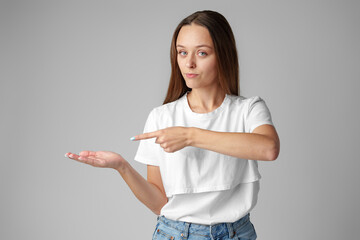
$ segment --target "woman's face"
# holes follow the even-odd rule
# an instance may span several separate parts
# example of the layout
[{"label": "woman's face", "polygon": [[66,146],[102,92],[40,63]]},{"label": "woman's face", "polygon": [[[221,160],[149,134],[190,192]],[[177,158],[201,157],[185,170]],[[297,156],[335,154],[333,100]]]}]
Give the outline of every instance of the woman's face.
[{"label": "woman's face", "polygon": [[192,88],[206,88],[217,87],[218,83],[218,79],[217,62],[213,42],[208,30],[204,27],[194,24],[183,26],[180,31],[176,43],[178,64],[183,77],[185,79],[187,87]]}]

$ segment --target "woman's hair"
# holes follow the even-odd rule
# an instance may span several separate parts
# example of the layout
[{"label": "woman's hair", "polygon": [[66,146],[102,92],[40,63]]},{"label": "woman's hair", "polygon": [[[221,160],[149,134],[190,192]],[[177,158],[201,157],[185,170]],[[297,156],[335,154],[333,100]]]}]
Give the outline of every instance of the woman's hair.
[{"label": "woman's hair", "polygon": [[219,13],[214,11],[207,10],[203,11],[198,11],[192,14],[181,21],[174,32],[172,40],[170,53],[171,67],[171,75],[168,90],[163,104],[165,104],[176,100],[183,96],[186,92],[192,90],[187,87],[178,65],[176,44],[177,38],[181,28],[186,25],[196,24],[205,27],[209,32],[213,42],[217,63],[218,77],[220,86],[226,94],[233,95],[239,95],[239,69],[236,45],[234,36],[228,21]]}]

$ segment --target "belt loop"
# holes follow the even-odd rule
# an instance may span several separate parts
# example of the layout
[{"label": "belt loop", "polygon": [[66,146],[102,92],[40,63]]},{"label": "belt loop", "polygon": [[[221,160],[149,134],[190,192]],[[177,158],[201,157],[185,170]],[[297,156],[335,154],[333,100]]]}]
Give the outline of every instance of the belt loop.
[{"label": "belt loop", "polygon": [[185,226],[184,231],[181,235],[181,237],[185,239],[188,238],[189,234],[189,230],[190,224],[191,223],[185,222]]},{"label": "belt loop", "polygon": [[233,228],[232,223],[226,223],[228,230],[229,234],[229,238],[232,239],[234,237],[235,233]]}]

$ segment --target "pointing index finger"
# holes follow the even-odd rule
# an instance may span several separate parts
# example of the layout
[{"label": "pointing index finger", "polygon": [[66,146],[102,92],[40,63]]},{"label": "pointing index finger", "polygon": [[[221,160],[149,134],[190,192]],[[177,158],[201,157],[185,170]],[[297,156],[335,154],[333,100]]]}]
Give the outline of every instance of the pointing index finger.
[{"label": "pointing index finger", "polygon": [[153,138],[158,136],[158,131],[153,132],[145,133],[138,135],[137,135],[131,138],[132,141],[143,140]]}]

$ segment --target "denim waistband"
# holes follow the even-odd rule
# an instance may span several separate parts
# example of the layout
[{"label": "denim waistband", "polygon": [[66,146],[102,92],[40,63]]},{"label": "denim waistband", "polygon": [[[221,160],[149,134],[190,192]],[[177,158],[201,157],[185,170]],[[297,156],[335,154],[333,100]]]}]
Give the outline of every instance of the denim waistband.
[{"label": "denim waistband", "polygon": [[189,234],[193,234],[197,235],[208,236],[213,233],[218,236],[227,235],[227,233],[231,239],[235,234],[236,230],[240,228],[249,221],[250,212],[243,217],[236,221],[232,223],[219,223],[212,225],[207,225],[185,222],[181,221],[177,221],[169,219],[164,216],[158,216],[156,220],[160,221],[169,227],[173,228],[181,232],[183,237],[187,238]]}]

